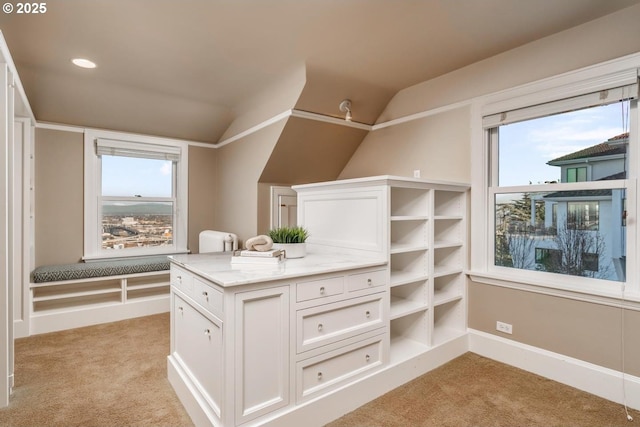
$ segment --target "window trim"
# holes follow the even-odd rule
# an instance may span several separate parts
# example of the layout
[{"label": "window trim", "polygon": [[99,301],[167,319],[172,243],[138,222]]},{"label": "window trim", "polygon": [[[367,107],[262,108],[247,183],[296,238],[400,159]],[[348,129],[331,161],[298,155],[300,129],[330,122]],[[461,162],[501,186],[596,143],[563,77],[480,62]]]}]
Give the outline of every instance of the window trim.
[{"label": "window trim", "polygon": [[[469,274],[472,280],[483,283],[608,304],[618,304],[619,299],[632,300],[640,303],[640,288],[636,271],[640,263],[636,247],[640,240],[640,236],[634,220],[638,213],[636,186],[638,170],[639,149],[629,150],[629,176],[620,182],[627,189],[627,216],[633,220],[627,222],[627,282],[614,282],[582,277],[573,277],[551,273],[521,270],[492,265],[494,241],[493,231],[494,221],[490,214],[489,203],[493,203],[494,192],[489,184],[497,179],[496,172],[490,168],[491,161],[497,161],[497,152],[487,149],[490,141],[488,129],[494,128],[485,120],[488,115],[497,115],[501,111],[539,106],[543,104],[588,94],[637,82],[640,56],[636,54],[559,75],[474,99],[471,104],[471,158],[483,160],[471,163],[471,256]],[[638,147],[638,117],[640,108],[631,110],[629,127],[630,135],[629,146]],[[573,184],[556,184],[537,186],[521,186],[519,191],[526,192],[570,189]],[[515,192],[519,187],[497,187],[499,192]],[[612,188],[613,181],[609,181],[605,186]]]},{"label": "window trim", "polygon": [[[84,251],[83,260],[88,261],[106,259],[181,253],[187,253],[188,189],[188,143],[182,141],[148,136],[109,131],[91,130],[86,130],[84,134]],[[100,210],[98,206],[101,194],[101,174],[99,157],[96,152],[96,145],[99,140],[117,141],[119,145],[125,147],[132,144],[138,144],[152,151],[156,148],[161,155],[168,153],[179,154],[179,159],[175,161],[175,171],[176,175],[175,186],[175,228],[173,232],[173,247],[159,247],[155,249],[129,249],[125,251],[102,251],[99,231],[101,226]]]}]

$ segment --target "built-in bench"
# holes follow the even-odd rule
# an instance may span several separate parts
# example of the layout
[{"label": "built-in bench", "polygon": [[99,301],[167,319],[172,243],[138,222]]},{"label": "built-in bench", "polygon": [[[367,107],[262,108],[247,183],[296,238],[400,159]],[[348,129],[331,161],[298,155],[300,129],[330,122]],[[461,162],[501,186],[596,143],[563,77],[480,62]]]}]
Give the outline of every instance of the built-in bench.
[{"label": "built-in bench", "polygon": [[78,280],[99,277],[124,275],[169,270],[170,264],[166,256],[155,256],[153,257],[144,257],[133,259],[123,259],[56,265],[41,266],[36,268],[32,274],[32,283],[38,283],[58,281]]},{"label": "built-in bench", "polygon": [[147,257],[44,266],[37,267],[31,274],[31,316],[30,333],[35,334],[91,325],[164,312],[169,311],[169,274],[170,264],[166,256]]}]

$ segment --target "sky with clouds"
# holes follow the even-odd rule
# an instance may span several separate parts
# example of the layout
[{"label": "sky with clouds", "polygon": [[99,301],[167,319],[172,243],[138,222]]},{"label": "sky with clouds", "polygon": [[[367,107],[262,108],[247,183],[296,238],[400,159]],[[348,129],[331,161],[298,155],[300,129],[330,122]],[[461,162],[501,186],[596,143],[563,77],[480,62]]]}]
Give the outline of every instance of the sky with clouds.
[{"label": "sky with clouds", "polygon": [[590,108],[502,126],[499,129],[499,147],[500,165],[499,178],[500,186],[523,185],[543,183],[547,181],[560,181],[560,167],[547,165],[546,162],[570,153],[601,143],[612,137],[628,131],[628,102],[624,102]]}]

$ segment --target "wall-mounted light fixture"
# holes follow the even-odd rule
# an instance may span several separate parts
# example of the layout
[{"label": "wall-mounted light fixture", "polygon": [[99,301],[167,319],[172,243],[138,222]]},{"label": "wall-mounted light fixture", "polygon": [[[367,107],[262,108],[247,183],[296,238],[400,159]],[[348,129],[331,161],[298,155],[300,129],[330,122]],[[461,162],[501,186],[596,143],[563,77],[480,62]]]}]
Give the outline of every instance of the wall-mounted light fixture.
[{"label": "wall-mounted light fixture", "polygon": [[351,106],[351,100],[347,99],[344,99],[339,105],[339,109],[340,111],[345,113],[345,120],[347,121],[351,121],[352,117]]}]

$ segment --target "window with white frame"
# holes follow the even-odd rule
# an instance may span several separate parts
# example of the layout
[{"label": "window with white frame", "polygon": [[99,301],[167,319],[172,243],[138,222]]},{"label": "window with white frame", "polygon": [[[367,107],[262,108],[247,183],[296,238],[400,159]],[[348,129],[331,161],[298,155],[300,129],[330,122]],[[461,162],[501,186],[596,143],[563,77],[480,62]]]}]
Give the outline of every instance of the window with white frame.
[{"label": "window with white frame", "polygon": [[[626,84],[547,102],[540,102],[539,97],[530,96],[533,104],[483,116],[483,124],[488,162],[486,204],[488,225],[486,242],[489,246],[488,271],[509,269],[511,277],[518,276],[529,283],[538,279],[547,284],[570,283],[590,289],[606,289],[608,283],[625,283],[627,279],[627,233],[625,204],[630,190],[630,173],[635,174],[635,166],[630,160],[637,136],[629,121],[637,115],[637,79],[635,71],[628,73]],[[586,284],[583,278],[596,279]],[[517,101],[522,104],[526,97]]]},{"label": "window with white frame", "polygon": [[179,142],[160,139],[118,134],[118,135],[87,132],[85,140],[85,259],[124,257],[185,252],[186,246],[186,151]]}]

